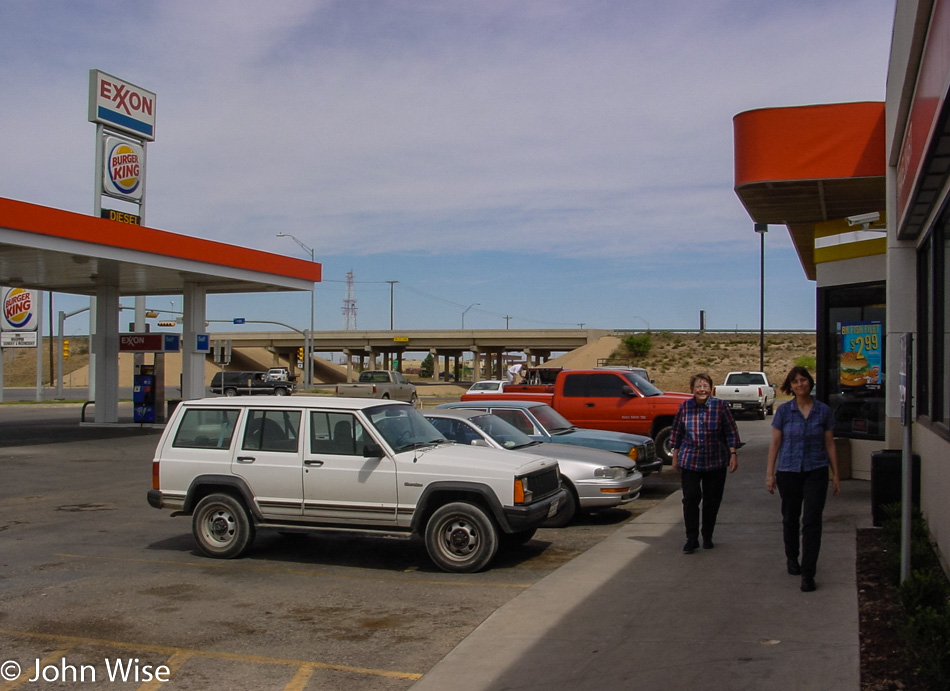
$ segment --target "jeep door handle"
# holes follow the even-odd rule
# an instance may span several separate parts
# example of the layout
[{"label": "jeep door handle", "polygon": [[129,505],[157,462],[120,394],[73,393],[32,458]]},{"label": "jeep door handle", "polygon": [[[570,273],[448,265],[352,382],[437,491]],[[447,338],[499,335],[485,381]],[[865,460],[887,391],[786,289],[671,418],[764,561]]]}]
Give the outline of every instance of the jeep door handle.
[{"label": "jeep door handle", "polygon": [[239,463],[244,463],[246,464],[255,462],[256,458],[252,456],[240,456],[235,459]]},{"label": "jeep door handle", "polygon": [[320,460],[305,460],[303,465],[310,466],[316,466],[318,467],[324,465],[324,461]]}]

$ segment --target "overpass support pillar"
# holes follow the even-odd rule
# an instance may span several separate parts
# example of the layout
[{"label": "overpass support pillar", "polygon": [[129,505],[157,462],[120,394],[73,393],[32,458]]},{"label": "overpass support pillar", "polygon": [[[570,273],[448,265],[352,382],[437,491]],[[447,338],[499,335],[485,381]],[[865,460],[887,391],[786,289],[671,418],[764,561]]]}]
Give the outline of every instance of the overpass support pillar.
[{"label": "overpass support pillar", "polygon": [[481,373],[481,350],[476,346],[472,346],[473,360],[473,382],[482,378]]},{"label": "overpass support pillar", "polygon": [[432,370],[431,381],[437,383],[439,380],[440,363],[438,349],[433,348],[429,351],[432,358]]},{"label": "overpass support pillar", "polygon": [[352,351],[344,347],[343,351],[346,361],[346,377],[345,381],[349,383],[354,382],[353,375]]}]

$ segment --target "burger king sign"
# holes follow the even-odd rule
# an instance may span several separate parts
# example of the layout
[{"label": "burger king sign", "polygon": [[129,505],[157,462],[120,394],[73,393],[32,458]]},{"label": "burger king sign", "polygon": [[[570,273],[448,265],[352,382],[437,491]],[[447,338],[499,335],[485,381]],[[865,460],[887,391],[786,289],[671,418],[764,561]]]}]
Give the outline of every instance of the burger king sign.
[{"label": "burger king sign", "polygon": [[103,192],[108,195],[121,198],[139,200],[142,196],[144,188],[145,150],[141,145],[116,137],[104,137]]},{"label": "burger king sign", "polygon": [[0,292],[2,296],[3,319],[0,323],[4,332],[34,332],[37,328],[37,320],[35,314],[36,297],[35,292],[21,288],[2,288]]}]

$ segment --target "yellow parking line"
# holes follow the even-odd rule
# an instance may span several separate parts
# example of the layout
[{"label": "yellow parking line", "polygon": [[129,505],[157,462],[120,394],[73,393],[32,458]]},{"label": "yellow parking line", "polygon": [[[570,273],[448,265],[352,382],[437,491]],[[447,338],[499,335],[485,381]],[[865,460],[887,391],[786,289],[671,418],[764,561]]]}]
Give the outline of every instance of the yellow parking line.
[{"label": "yellow parking line", "polygon": [[[198,650],[142,643],[134,643],[56,634],[45,634],[23,631],[0,629],[0,634],[9,636],[31,638],[64,643],[69,646],[67,650],[82,645],[109,647],[126,650],[151,652],[168,656],[185,655],[189,656],[256,664],[263,664],[310,668],[346,672],[361,675],[410,680],[418,680],[422,674],[342,665],[330,663],[253,655]],[[60,660],[62,656],[58,651],[44,659],[56,658]],[[0,691],[6,691],[2,686]]]},{"label": "yellow parking line", "polygon": [[314,668],[308,665],[300,667],[291,681],[284,687],[283,691],[301,691],[305,688],[307,683],[314,672]]},{"label": "yellow parking line", "polygon": [[51,653],[38,662],[31,670],[20,674],[18,678],[0,685],[0,691],[9,691],[29,682],[29,680],[35,678],[39,670],[47,666],[56,664],[63,660],[66,654],[74,648],[75,644],[58,649]]},{"label": "yellow parking line", "polygon": [[163,560],[64,553],[54,553],[54,556],[81,559],[156,564],[193,567],[225,569],[237,571],[252,571],[326,577],[354,580],[385,581],[403,583],[412,583],[464,587],[489,587],[527,589],[533,584],[528,583],[503,583],[457,580],[390,578],[382,578],[373,576],[343,575],[324,571],[252,566],[243,561],[239,567],[233,565],[234,561],[222,562],[215,561],[201,562],[186,562],[171,560]]}]

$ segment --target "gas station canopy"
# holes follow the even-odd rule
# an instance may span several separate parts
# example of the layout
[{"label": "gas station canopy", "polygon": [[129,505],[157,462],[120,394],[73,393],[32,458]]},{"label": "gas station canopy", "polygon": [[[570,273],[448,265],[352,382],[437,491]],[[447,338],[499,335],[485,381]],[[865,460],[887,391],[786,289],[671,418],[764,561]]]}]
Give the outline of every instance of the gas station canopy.
[{"label": "gas station canopy", "polygon": [[313,283],[321,280],[322,266],[318,263],[126,223],[0,198],[0,285],[93,296],[101,286],[112,286],[123,296],[182,294],[186,284],[196,286],[208,293],[228,293],[312,290]]}]

